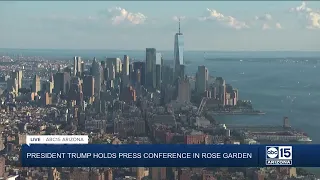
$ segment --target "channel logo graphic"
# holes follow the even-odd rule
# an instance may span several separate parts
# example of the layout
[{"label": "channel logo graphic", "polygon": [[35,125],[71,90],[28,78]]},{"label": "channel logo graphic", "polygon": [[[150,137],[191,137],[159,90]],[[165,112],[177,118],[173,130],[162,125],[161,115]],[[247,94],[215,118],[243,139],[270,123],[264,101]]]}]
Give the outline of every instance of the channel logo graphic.
[{"label": "channel logo graphic", "polygon": [[266,146],[266,165],[279,166],[285,166],[292,165],[292,146]]}]

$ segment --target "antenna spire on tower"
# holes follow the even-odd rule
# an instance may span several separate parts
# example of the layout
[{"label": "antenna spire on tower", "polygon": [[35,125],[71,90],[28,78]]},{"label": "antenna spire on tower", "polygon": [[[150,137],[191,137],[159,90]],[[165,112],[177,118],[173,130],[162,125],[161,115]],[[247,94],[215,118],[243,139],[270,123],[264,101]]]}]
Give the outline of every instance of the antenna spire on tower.
[{"label": "antenna spire on tower", "polygon": [[179,19],[179,29],[178,33],[180,34],[180,16]]}]

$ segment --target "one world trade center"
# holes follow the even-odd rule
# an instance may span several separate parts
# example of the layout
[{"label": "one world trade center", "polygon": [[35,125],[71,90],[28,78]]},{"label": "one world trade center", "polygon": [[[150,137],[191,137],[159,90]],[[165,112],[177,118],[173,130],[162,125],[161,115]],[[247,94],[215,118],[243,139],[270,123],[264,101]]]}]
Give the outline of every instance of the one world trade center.
[{"label": "one world trade center", "polygon": [[179,20],[179,31],[175,34],[174,47],[174,61],[175,79],[176,79],[180,77],[185,73],[180,71],[184,71],[184,37],[180,30],[180,18]]}]

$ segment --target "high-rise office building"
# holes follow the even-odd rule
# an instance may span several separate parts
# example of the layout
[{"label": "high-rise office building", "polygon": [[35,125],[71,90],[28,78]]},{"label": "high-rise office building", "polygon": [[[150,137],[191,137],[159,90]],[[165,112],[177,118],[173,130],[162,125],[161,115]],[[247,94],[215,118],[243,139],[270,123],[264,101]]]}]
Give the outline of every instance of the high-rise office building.
[{"label": "high-rise office building", "polygon": [[124,87],[128,87],[130,79],[129,78],[130,71],[129,66],[130,62],[129,61],[129,56],[125,55],[124,56],[123,62],[122,77],[122,86]]},{"label": "high-rise office building", "polygon": [[145,85],[146,81],[146,63],[144,62],[134,62],[133,65],[133,70],[135,74],[135,76],[134,80],[137,84],[138,80],[138,76],[140,81],[139,83],[141,83],[141,85]]},{"label": "high-rise office building", "polygon": [[159,89],[161,88],[161,65],[160,64],[156,64],[156,88]]},{"label": "high-rise office building", "polygon": [[162,77],[162,71],[163,61],[162,54],[160,53],[156,53],[156,87],[157,89],[161,89]]},{"label": "high-rise office building", "polygon": [[169,85],[167,84],[171,84],[173,83],[174,75],[173,77],[174,73],[173,75],[174,71],[173,68],[167,65],[163,65],[162,68],[162,84]]},{"label": "high-rise office building", "polygon": [[63,70],[63,72],[65,72],[69,73],[70,76],[72,76],[72,69],[69,67],[65,67]]},{"label": "high-rise office building", "polygon": [[76,56],[75,55],[73,62],[73,76],[76,76],[77,72],[78,60]]},{"label": "high-rise office building", "polygon": [[82,60],[81,65],[81,69],[82,75],[85,71],[85,64]]},{"label": "high-rise office building", "polygon": [[186,78],[185,77],[185,65],[180,65],[180,76],[178,76],[182,79]]},{"label": "high-rise office building", "polygon": [[54,77],[52,73],[51,73],[49,77],[49,81],[53,83],[54,81]]},{"label": "high-rise office building", "polygon": [[22,88],[22,79],[23,75],[22,71],[18,70],[15,70],[11,72],[11,79],[14,80],[12,79],[17,79],[17,92],[18,90],[18,89]]},{"label": "high-rise office building", "polygon": [[180,18],[179,21],[179,29],[178,33],[175,34],[174,45],[174,67],[175,79],[177,79],[180,75],[180,65],[183,65],[184,63],[184,37],[180,30]]},{"label": "high-rise office building", "polygon": [[163,57],[161,53],[156,53],[156,64],[163,65]]},{"label": "high-rise office building", "polygon": [[207,90],[208,76],[208,69],[204,66],[198,66],[198,70],[196,74],[196,92],[199,94],[203,93]]},{"label": "high-rise office building", "polygon": [[190,83],[188,78],[183,78],[185,79],[179,79],[177,89],[177,101],[181,103],[190,102],[191,94],[191,88]]},{"label": "high-rise office building", "polygon": [[59,72],[55,74],[54,79],[54,92],[58,94],[61,92],[63,94],[67,94],[69,92],[70,88],[70,82],[71,80],[70,73],[66,72]]},{"label": "high-rise office building", "polygon": [[108,81],[109,79],[109,67],[105,67],[107,68],[103,69],[103,75],[104,81]]},{"label": "high-rise office building", "polygon": [[108,63],[107,69],[108,73],[107,71],[108,75],[108,79],[106,80],[115,80],[116,72],[114,64],[110,64],[110,66]]},{"label": "high-rise office building", "polygon": [[130,63],[129,66],[129,80],[131,81],[135,80],[133,79],[134,75],[134,68],[132,63]]},{"label": "high-rise office building", "polygon": [[136,69],[138,70],[134,73],[136,74],[135,81],[136,83],[141,84],[141,73],[140,69]]},{"label": "high-rise office building", "polygon": [[101,65],[103,69],[106,68],[106,61],[101,61]]},{"label": "high-rise office building", "polygon": [[82,62],[81,57],[79,57],[75,56],[74,59],[73,74],[73,76],[80,75],[81,75],[82,71]]},{"label": "high-rise office building", "polygon": [[156,49],[154,48],[146,48],[146,84],[148,88],[156,88]]},{"label": "high-rise office building", "polygon": [[215,98],[221,101],[221,102],[224,106],[226,103],[226,85],[225,80],[221,77],[217,77],[215,80],[214,84],[215,94]]},{"label": "high-rise office building", "polygon": [[[238,90],[233,88],[232,85],[228,84],[224,84],[224,85],[223,87],[223,83],[220,88],[223,94],[223,95],[220,95],[221,99],[223,98],[224,102],[222,103],[225,105],[235,106],[237,105],[238,97],[239,93],[238,95]],[[226,91],[223,91],[224,90]],[[223,97],[224,96],[224,99]]]},{"label": "high-rise office building", "polygon": [[41,97],[42,101],[42,104],[46,106],[47,105],[51,104],[52,102],[52,96],[47,92],[45,93],[44,94],[42,99]]},{"label": "high-rise office building", "polygon": [[120,58],[108,58],[106,59],[107,65],[107,66],[111,66],[111,64],[113,64],[115,69],[115,73],[118,74],[121,72],[122,72],[122,63]]},{"label": "high-rise office building", "polygon": [[49,94],[53,93],[54,85],[54,78],[53,74],[50,74],[49,79],[50,80],[45,81],[41,86],[41,91],[45,92],[44,93],[48,92]]},{"label": "high-rise office building", "polygon": [[124,64],[123,62],[124,66],[124,69],[122,69],[123,73],[123,74],[128,75],[129,75],[129,71],[130,73],[129,69],[130,61],[129,60],[129,56],[125,55],[124,56],[124,61],[123,59]]},{"label": "high-rise office building", "polygon": [[93,97],[94,95],[94,84],[95,86],[94,77],[90,75],[88,76],[84,76],[83,79],[83,96],[86,97]]},{"label": "high-rise office building", "polygon": [[50,95],[53,91],[54,86],[54,82],[52,82],[48,80],[47,81],[46,80],[42,86],[42,90],[45,94],[47,91]]},{"label": "high-rise office building", "polygon": [[40,90],[41,86],[40,77],[37,75],[35,75],[32,82],[32,92],[35,92],[36,93],[40,91],[41,89]]},{"label": "high-rise office building", "polygon": [[71,86],[70,84],[70,89],[68,94],[68,98],[69,100],[73,100],[80,101],[80,93],[82,92],[82,88],[81,83],[82,83],[79,77],[72,77],[70,82]]},{"label": "high-rise office building", "polygon": [[99,97],[101,89],[101,84],[102,80],[101,82],[102,76],[102,68],[100,64],[96,59],[95,57],[92,64],[92,76],[94,76],[94,92],[96,97]]},{"label": "high-rise office building", "polygon": [[7,80],[7,90],[8,92],[12,92],[17,95],[18,93],[19,88],[18,87],[18,82],[17,78],[11,78]]}]

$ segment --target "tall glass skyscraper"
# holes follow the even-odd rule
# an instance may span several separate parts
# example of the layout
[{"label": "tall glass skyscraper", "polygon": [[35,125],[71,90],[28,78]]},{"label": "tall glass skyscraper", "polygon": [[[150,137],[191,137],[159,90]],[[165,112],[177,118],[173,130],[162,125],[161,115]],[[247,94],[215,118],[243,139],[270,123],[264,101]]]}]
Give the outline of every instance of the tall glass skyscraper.
[{"label": "tall glass skyscraper", "polygon": [[180,75],[180,65],[183,65],[184,63],[184,37],[182,33],[180,31],[180,18],[179,21],[179,29],[178,33],[175,34],[174,47],[174,63],[175,75],[175,79],[177,79]]},{"label": "tall glass skyscraper", "polygon": [[92,64],[92,70],[91,75],[94,76],[94,89],[95,97],[100,97],[101,85],[102,81],[101,83],[102,73],[102,68],[100,64],[96,59],[97,58],[94,58]]},{"label": "tall glass skyscraper", "polygon": [[154,48],[146,48],[146,83],[147,87],[152,88],[156,88],[156,55],[157,57],[156,49]]}]

